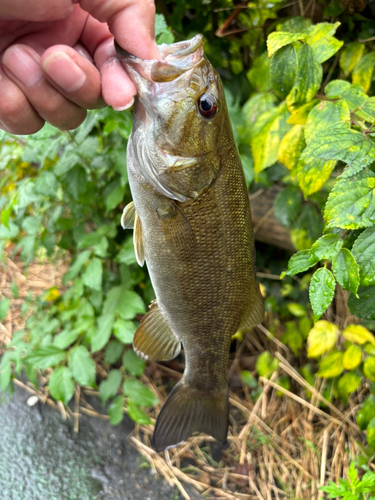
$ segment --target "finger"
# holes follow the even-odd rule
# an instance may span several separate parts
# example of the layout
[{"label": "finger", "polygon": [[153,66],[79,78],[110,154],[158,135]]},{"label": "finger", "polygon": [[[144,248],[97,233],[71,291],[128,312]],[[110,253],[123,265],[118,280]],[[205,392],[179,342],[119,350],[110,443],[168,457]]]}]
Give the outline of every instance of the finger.
[{"label": "finger", "polygon": [[1,0],[0,7],[0,14],[1,18],[8,20],[37,21],[35,22],[48,21],[52,21],[62,19],[68,16],[73,9],[75,2],[71,0],[44,0]]},{"label": "finger", "polygon": [[16,44],[7,49],[4,53],[2,61],[4,69],[8,77],[16,83],[23,92],[31,105],[42,118],[55,126],[64,130],[73,129],[77,127],[84,121],[86,114],[85,110],[67,99],[58,91],[44,78],[40,65],[40,55],[33,49],[25,45]]},{"label": "finger", "polygon": [[55,89],[72,102],[85,109],[92,109],[105,106],[105,103],[101,96],[101,80],[99,71],[89,60],[70,47],[62,45],[56,45],[46,50],[41,59],[41,67],[47,79]]},{"label": "finger", "polygon": [[116,110],[120,111],[128,108],[133,104],[136,93],[136,89],[133,83],[125,72],[116,56],[112,37],[98,48],[95,55],[95,61],[97,66],[100,70],[102,78],[102,94],[105,102]]},{"label": "finger", "polygon": [[35,133],[43,127],[44,121],[32,107],[21,89],[11,80],[7,76],[0,65],[0,128],[12,134],[21,135],[26,135]]}]

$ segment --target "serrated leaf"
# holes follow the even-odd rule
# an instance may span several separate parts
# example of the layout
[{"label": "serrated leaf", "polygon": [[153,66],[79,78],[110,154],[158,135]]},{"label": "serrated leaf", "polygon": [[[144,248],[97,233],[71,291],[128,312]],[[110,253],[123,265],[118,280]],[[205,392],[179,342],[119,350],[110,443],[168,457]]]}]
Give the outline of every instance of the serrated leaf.
[{"label": "serrated leaf", "polygon": [[70,351],[69,356],[69,366],[72,372],[74,378],[80,385],[87,386],[93,386],[95,383],[96,368],[95,363],[86,347],[81,345],[74,348]]},{"label": "serrated leaf", "polygon": [[353,70],[356,65],[362,57],[365,46],[365,44],[357,42],[354,42],[349,44],[342,50],[340,55],[339,64],[345,76],[348,76]]},{"label": "serrated leaf", "polygon": [[103,405],[111,398],[116,396],[122,380],[122,375],[120,371],[115,369],[110,371],[107,378],[100,383],[99,388],[99,397]]},{"label": "serrated leaf", "polygon": [[361,107],[361,108],[356,110],[356,114],[366,121],[373,123],[375,122],[375,97],[369,97],[365,102]]},{"label": "serrated leaf", "polygon": [[343,229],[356,229],[373,225],[375,220],[375,198],[374,194],[375,186],[375,174],[370,171],[362,171],[354,178],[339,178],[329,196],[325,207],[324,216],[328,228],[333,227],[339,227]]},{"label": "serrated leaf", "polygon": [[[270,61],[270,83],[273,90],[280,99],[284,99],[290,92],[294,84],[298,67],[296,50],[292,44],[287,46],[283,47],[273,54]],[[262,73],[259,74],[263,77]]]},{"label": "serrated leaf", "polygon": [[115,340],[111,340],[108,344],[105,352],[104,361],[109,364],[113,364],[120,359],[123,349],[123,345],[119,342]]},{"label": "serrated leaf", "polygon": [[59,348],[52,345],[40,347],[31,352],[27,357],[27,362],[37,369],[44,369],[55,366],[65,359],[67,355],[67,353]]},{"label": "serrated leaf", "polygon": [[153,392],[153,391],[143,384],[138,380],[129,378],[124,382],[123,386],[124,394],[131,400],[138,405],[142,407],[152,406],[158,403],[158,399]]},{"label": "serrated leaf", "polygon": [[124,396],[119,395],[115,398],[111,404],[108,409],[108,414],[110,418],[110,424],[114,426],[120,424],[123,419],[123,408],[125,399]]},{"label": "serrated leaf", "polygon": [[292,170],[296,166],[300,156],[306,145],[304,137],[304,127],[301,125],[294,125],[285,135],[281,141],[278,150],[278,161],[290,170]]},{"label": "serrated leaf", "polygon": [[337,281],[345,290],[349,290],[356,295],[358,290],[359,282],[359,268],[357,263],[351,252],[347,248],[342,248],[337,255],[333,258],[332,263],[332,270],[335,277]]},{"label": "serrated leaf", "polygon": [[143,375],[146,364],[145,361],[138,357],[136,353],[133,350],[129,349],[125,351],[125,352],[122,358],[122,363],[126,371],[133,375],[138,377]]},{"label": "serrated leaf", "polygon": [[256,174],[268,167],[276,163],[279,145],[281,140],[291,127],[286,121],[289,115],[287,108],[285,103],[281,103],[278,107],[262,114],[253,125],[250,144],[253,158],[254,158],[254,170]]},{"label": "serrated leaf", "polygon": [[375,227],[371,227],[362,232],[356,240],[352,248],[352,253],[359,267],[360,277],[360,284],[364,286],[375,284]]},{"label": "serrated leaf", "polygon": [[352,78],[353,84],[357,84],[361,85],[366,93],[367,93],[370,87],[372,79],[374,69],[375,59],[375,53],[371,52],[360,59],[356,65],[353,71]]},{"label": "serrated leaf", "polygon": [[267,92],[271,89],[270,82],[270,61],[267,55],[267,52],[265,52],[258,57],[253,60],[252,68],[248,71],[247,76],[253,88],[260,92]]},{"label": "serrated leaf", "polygon": [[328,355],[323,359],[321,361],[319,365],[319,369],[317,375],[324,378],[332,378],[337,376],[341,374],[344,369],[343,364],[343,356],[344,356],[343,352],[335,352]]},{"label": "serrated leaf", "polygon": [[274,203],[274,213],[277,218],[283,225],[287,226],[291,225],[295,218],[299,210],[301,203],[301,197],[297,189],[292,186],[288,186],[288,187],[279,192],[276,197]]},{"label": "serrated leaf", "polygon": [[310,281],[309,294],[310,301],[316,321],[323,314],[332,301],[335,291],[335,279],[331,272],[325,268],[320,268],[315,272]]},{"label": "serrated leaf", "polygon": [[150,425],[152,422],[146,413],[136,404],[131,400],[129,400],[127,406],[127,411],[130,418],[134,421],[141,425]]},{"label": "serrated leaf", "polygon": [[272,33],[268,36],[267,43],[268,56],[270,57],[277,51],[281,48],[291,43],[295,42],[299,40],[304,40],[306,37],[306,35],[302,33],[294,33],[278,31]]},{"label": "serrated leaf", "polygon": [[66,404],[70,401],[73,396],[74,392],[74,384],[71,371],[68,367],[62,366],[54,369],[49,379],[49,391],[53,398]]},{"label": "serrated leaf", "polygon": [[364,92],[363,88],[357,84],[353,84],[348,89],[341,93],[340,97],[344,100],[351,112],[352,111],[356,111],[364,105],[368,99],[367,95]]},{"label": "serrated leaf", "polygon": [[[339,379],[338,386],[340,393],[346,394],[350,394],[356,391],[358,388],[361,382],[361,377],[352,371],[351,373],[347,373],[345,374]],[[344,369],[345,367],[345,361],[344,362]],[[345,360],[345,355],[344,354],[344,358]]]},{"label": "serrated leaf", "polygon": [[295,81],[292,89],[286,99],[289,110],[293,110],[298,107],[313,99],[320,86],[322,78],[322,66],[316,58],[314,52],[308,44],[304,44],[297,52],[298,62],[298,69]]},{"label": "serrated leaf", "polygon": [[364,375],[370,380],[374,382],[375,380],[375,357],[371,356],[369,356],[365,359],[364,363],[363,368]]},{"label": "serrated leaf", "polygon": [[79,336],[80,335],[80,331],[75,329],[69,328],[62,330],[58,335],[54,336],[53,345],[61,349],[65,349],[75,342]]},{"label": "serrated leaf", "polygon": [[326,259],[330,259],[336,256],[341,248],[343,244],[343,240],[335,234],[326,234],[317,240],[311,248],[311,253],[315,255],[319,260]]},{"label": "serrated leaf", "polygon": [[137,314],[145,313],[145,309],[144,304],[140,296],[135,293],[135,292],[128,290],[126,286],[115,286],[107,294],[103,309],[103,314],[117,313],[122,319],[132,319]]},{"label": "serrated leaf", "polygon": [[286,271],[281,274],[281,279],[286,275],[292,276],[301,272],[305,271],[316,264],[319,260],[314,256],[312,255],[310,250],[302,250],[293,255],[290,259],[288,263],[288,267],[287,271]]},{"label": "serrated leaf", "polygon": [[362,345],[368,342],[375,346],[375,337],[368,329],[361,325],[348,325],[342,333],[343,336],[347,341]]},{"label": "serrated leaf", "polygon": [[114,313],[107,313],[98,317],[97,324],[97,329],[92,338],[91,337],[91,342],[92,352],[97,352],[105,346],[109,339],[111,335],[114,322]]},{"label": "serrated leaf", "polygon": [[340,100],[335,102],[325,101],[321,101],[318,105],[313,108],[308,116],[304,132],[306,141],[308,144],[315,139],[316,133],[325,132],[332,127],[346,123],[349,127],[350,117],[350,111],[347,104]]},{"label": "serrated leaf", "polygon": [[101,291],[102,286],[102,274],[103,272],[101,259],[94,257],[89,263],[82,275],[84,285],[95,290]]},{"label": "serrated leaf", "polygon": [[340,95],[351,87],[350,83],[344,80],[332,80],[332,81],[328,83],[324,90],[327,97],[331,99],[334,99],[340,97]]},{"label": "serrated leaf", "polygon": [[118,319],[114,325],[114,334],[122,343],[127,344],[132,344],[134,336],[137,327],[134,322],[126,320]]},{"label": "serrated leaf", "polygon": [[356,368],[361,362],[362,358],[362,352],[361,348],[357,345],[353,344],[353,345],[349,346],[347,350],[345,351],[343,359],[343,364],[345,369],[348,370],[352,370]]},{"label": "serrated leaf", "polygon": [[370,320],[371,319],[375,319],[375,284],[367,287],[358,287],[357,294],[358,298],[352,294],[349,295],[348,304],[349,311],[353,314],[361,318]]},{"label": "serrated leaf", "polygon": [[308,357],[317,357],[323,354],[333,348],[336,344],[337,339],[339,331],[339,328],[334,324],[324,320],[321,320],[316,322],[312,329],[310,331],[308,335]]},{"label": "serrated leaf", "polygon": [[307,31],[307,35],[306,42],[311,46],[318,61],[322,63],[329,59],[333,55],[342,47],[343,43],[332,36],[336,31],[340,23],[338,22],[334,24],[326,23],[319,23],[310,27]]}]

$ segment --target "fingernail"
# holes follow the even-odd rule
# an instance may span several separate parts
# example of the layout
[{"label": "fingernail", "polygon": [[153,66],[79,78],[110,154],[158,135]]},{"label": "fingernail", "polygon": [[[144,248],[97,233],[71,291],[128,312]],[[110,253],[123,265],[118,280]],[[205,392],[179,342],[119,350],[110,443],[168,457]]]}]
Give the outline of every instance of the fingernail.
[{"label": "fingernail", "polygon": [[133,97],[130,102],[126,105],[122,107],[114,107],[112,108],[116,111],[121,111],[125,110],[129,108],[133,105],[134,101],[134,97]]},{"label": "fingernail", "polygon": [[23,84],[29,87],[34,86],[43,76],[40,66],[27,50],[16,46],[8,49],[4,54],[2,62],[5,67]]},{"label": "fingernail", "polygon": [[80,89],[86,81],[86,75],[82,69],[75,63],[72,60],[68,55],[63,52],[55,52],[42,61],[42,68],[54,82],[67,92],[74,92]]}]

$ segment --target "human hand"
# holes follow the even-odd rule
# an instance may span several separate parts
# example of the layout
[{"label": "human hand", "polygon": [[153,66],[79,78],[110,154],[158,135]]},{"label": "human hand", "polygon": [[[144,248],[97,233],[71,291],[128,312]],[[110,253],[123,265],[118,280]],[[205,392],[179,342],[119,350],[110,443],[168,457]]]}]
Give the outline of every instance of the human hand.
[{"label": "human hand", "polygon": [[145,59],[160,58],[154,37],[154,22],[155,8],[153,0],[53,0],[0,0],[0,128],[14,134],[30,134],[40,130],[46,121],[59,128],[67,130],[75,128],[85,120],[86,110],[109,105],[118,110],[127,108],[132,104],[136,89],[116,58],[112,34],[125,50]]}]

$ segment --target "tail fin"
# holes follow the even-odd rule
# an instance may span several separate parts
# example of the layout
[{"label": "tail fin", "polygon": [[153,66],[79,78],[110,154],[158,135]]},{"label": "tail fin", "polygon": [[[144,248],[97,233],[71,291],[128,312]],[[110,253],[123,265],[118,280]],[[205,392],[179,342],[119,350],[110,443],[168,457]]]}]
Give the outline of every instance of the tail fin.
[{"label": "tail fin", "polygon": [[228,387],[219,392],[206,392],[189,385],[182,379],[175,387],[164,404],[158,416],[156,423],[152,441],[152,445],[157,452],[176,445],[185,440],[195,432],[202,432],[210,435],[224,444],[226,440],[228,423]]}]

